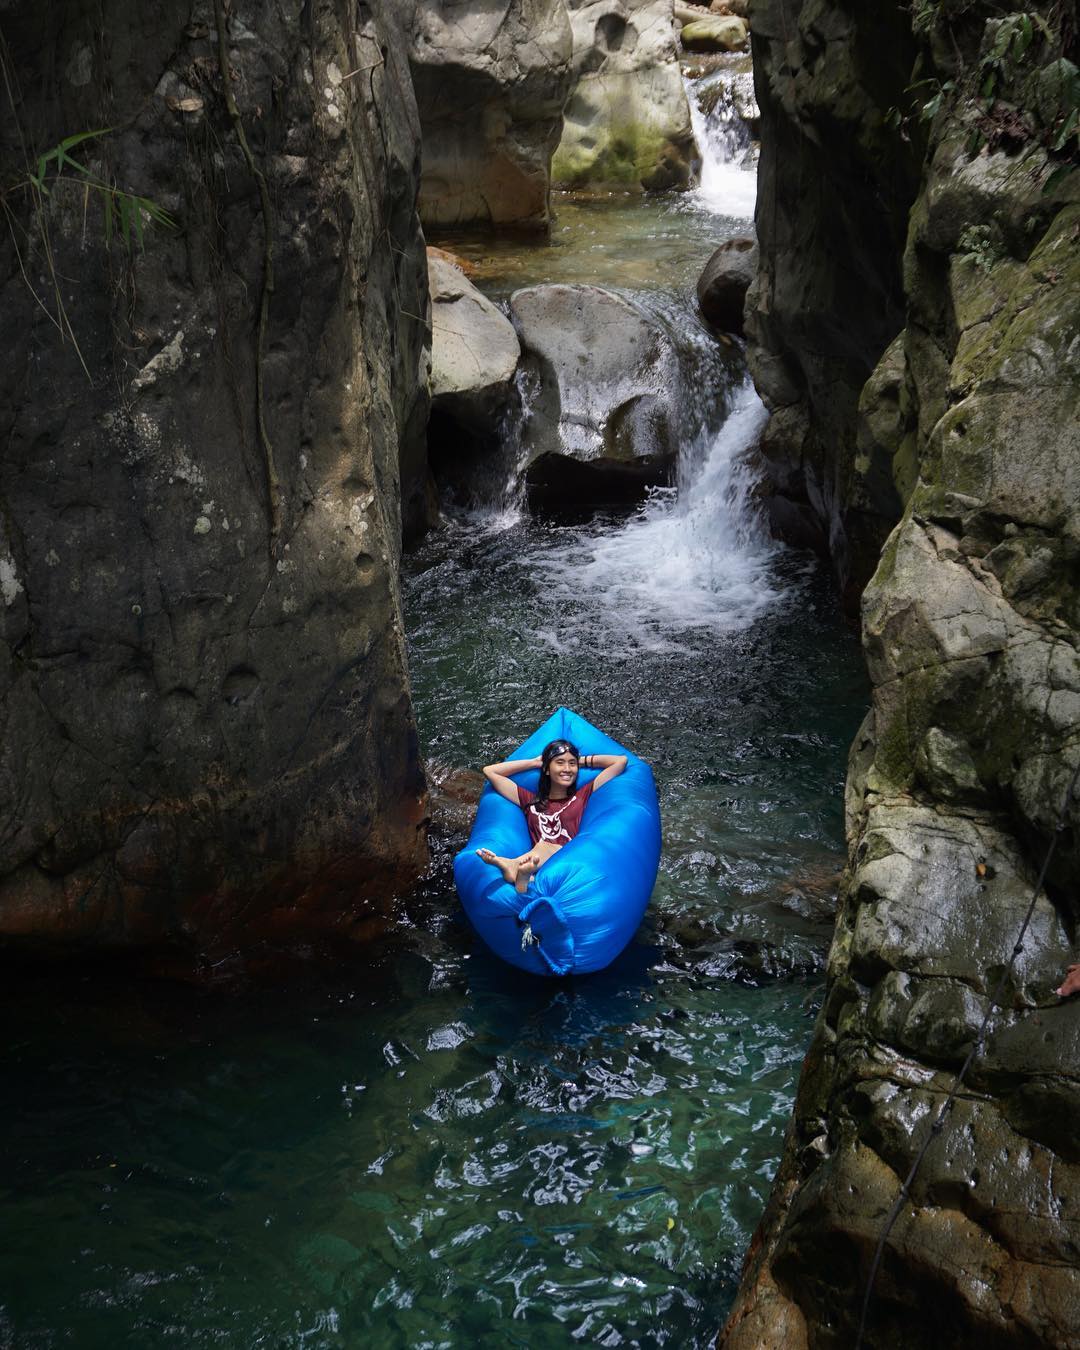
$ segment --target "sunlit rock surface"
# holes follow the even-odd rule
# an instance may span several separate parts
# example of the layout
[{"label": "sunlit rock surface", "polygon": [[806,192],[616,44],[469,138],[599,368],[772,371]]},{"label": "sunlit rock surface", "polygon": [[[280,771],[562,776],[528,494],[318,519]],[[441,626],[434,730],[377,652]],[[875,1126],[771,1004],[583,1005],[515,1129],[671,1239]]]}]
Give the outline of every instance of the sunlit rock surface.
[{"label": "sunlit rock surface", "polygon": [[524,435],[529,464],[527,480],[531,497],[541,506],[577,501],[637,500],[648,485],[669,482],[678,448],[680,369],[677,348],[654,318],[617,293],[589,285],[549,285],[522,289],[512,296],[511,313],[523,347],[522,369],[535,390]]},{"label": "sunlit rock surface", "polygon": [[420,208],[424,226],[454,227],[479,224],[543,231],[549,224],[550,161],[562,130],[563,107],[571,84],[571,30],[564,0],[494,0],[478,5],[469,0],[401,0],[397,10],[403,14],[410,34],[409,57],[422,126],[423,154]]},{"label": "sunlit rock surface", "polygon": [[[227,110],[213,11],[154,4],[6,5],[5,58],[20,72],[15,119],[3,120],[5,164],[21,164],[17,140],[41,154],[78,128],[118,128],[72,151],[92,173],[171,212],[176,230],[145,225],[146,249],[105,242],[100,200],[77,183],[52,187],[40,222],[23,215],[25,277],[6,228],[0,239],[0,344],[6,364],[0,522],[0,936],[21,950],[177,944],[194,953],[265,937],[362,932],[390,893],[424,864],[423,787],[407,681],[397,578],[402,529],[424,525],[428,285],[415,205],[418,126],[403,43],[376,4],[355,29],[328,3],[272,7],[232,0],[224,46],[238,113],[272,208],[267,232],[259,188]],[[57,293],[37,241],[47,228]],[[60,297],[64,335],[49,321]],[[8,203],[22,213],[30,193]]]},{"label": "sunlit rock surface", "polygon": [[502,311],[472,284],[457,265],[438,249],[427,250],[432,306],[432,408],[427,437],[429,462],[442,495],[468,504],[492,472],[492,460],[497,460],[510,433],[511,420],[520,404],[515,379],[522,350],[514,326]]},{"label": "sunlit rock surface", "polygon": [[570,188],[663,189],[685,186],[689,182],[694,151],[689,109],[678,62],[677,32],[670,0],[567,0],[573,31],[573,86],[565,110],[564,129],[551,168],[554,183]]},{"label": "sunlit rock surface", "polygon": [[[944,106],[929,127],[929,156],[901,255],[904,298],[898,333],[878,347],[879,363],[860,388],[850,384],[842,428],[813,398],[805,377],[806,334],[819,320],[817,302],[800,318],[767,308],[773,282],[829,275],[842,265],[832,243],[814,258],[774,263],[763,243],[755,322],[758,374],[799,436],[808,508],[848,530],[856,513],[899,516],[861,600],[863,644],[874,688],[872,707],[851,752],[847,789],[848,870],[830,961],[826,998],[803,1074],[787,1148],[722,1347],[851,1345],[863,1287],[885,1216],[974,1040],[1010,958],[1042,864],[1055,844],[1045,885],[960,1098],[928,1152],[886,1247],[868,1322],[867,1347],[1074,1347],[1080,1322],[1080,1000],[1060,1001],[1053,993],[1077,950],[1080,802],[1065,795],[1080,757],[1080,284],[1078,190],[1055,170],[1032,113],[1018,137],[1015,107],[996,110],[1008,132],[987,143],[982,102]],[[983,53],[997,13],[984,6],[954,31],[933,27],[925,36],[943,79]],[[834,85],[842,106],[850,42],[783,77]],[[806,238],[829,239],[830,213],[807,211]],[[812,6],[814,25],[849,24],[837,6]],[[834,460],[823,485],[821,449],[832,439]],[[772,117],[798,122],[801,107],[790,102]],[[781,492],[799,493],[795,469]],[[853,219],[869,206],[848,201]]]}]

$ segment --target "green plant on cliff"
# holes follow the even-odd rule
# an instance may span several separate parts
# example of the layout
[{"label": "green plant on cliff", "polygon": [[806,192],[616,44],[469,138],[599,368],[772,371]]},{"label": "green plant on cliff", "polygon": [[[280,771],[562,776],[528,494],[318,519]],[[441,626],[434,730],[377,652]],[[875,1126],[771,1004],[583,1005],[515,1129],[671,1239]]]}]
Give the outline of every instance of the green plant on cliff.
[{"label": "green plant on cliff", "polygon": [[[942,60],[949,70],[925,75],[907,87],[912,102],[907,112],[891,108],[886,120],[904,135],[913,122],[932,122],[941,114],[952,117],[962,105],[973,105],[981,111],[969,137],[969,154],[976,154],[985,144],[1014,146],[1032,141],[1043,145],[1051,155],[1073,160],[1080,151],[1080,71],[1067,54],[1074,39],[1075,12],[1060,2],[991,18],[978,0],[912,0],[912,29],[929,47],[917,64],[916,76]],[[1054,177],[1056,183],[1071,167],[1065,164]]]},{"label": "green plant on cliff", "polygon": [[1035,35],[1036,24],[1051,41],[1052,35],[1046,21],[1037,13],[1020,12],[987,25],[992,35],[987,49],[979,60],[979,88],[984,98],[992,98],[1000,83],[1009,78],[1025,60]]},{"label": "green plant on cliff", "polygon": [[28,170],[24,179],[14,186],[29,186],[37,195],[48,196],[67,169],[80,176],[76,181],[84,190],[84,199],[88,201],[91,193],[98,197],[103,207],[105,240],[108,244],[115,236],[124,247],[144,244],[144,220],[168,228],[175,228],[175,222],[169,213],[151,199],[141,195],[128,192],[102,180],[70,153],[75,147],[86,142],[110,134],[110,127],[77,133],[66,138],[54,147],[38,157],[35,169]]},{"label": "green plant on cliff", "polygon": [[990,272],[995,264],[1004,256],[1004,251],[993,227],[986,225],[972,225],[964,229],[959,236],[957,242],[959,250],[957,257],[959,262],[973,264],[986,273]]},{"label": "green plant on cliff", "polygon": [[[110,134],[109,127],[72,134],[30,161],[22,173],[0,187],[0,202],[23,281],[37,304],[63,336],[70,339],[85,373],[90,375],[64,304],[56,272],[47,205],[62,184],[73,188],[82,195],[84,227],[91,200],[97,199],[103,210],[103,236],[107,246],[115,240],[127,251],[144,245],[146,223],[172,229],[176,224],[170,214],[148,197],[126,191],[93,172],[71,153],[76,147]],[[43,259],[51,293],[51,305],[35,286],[27,269],[27,252],[38,250]],[[19,210],[18,199],[28,199],[29,211]]]}]

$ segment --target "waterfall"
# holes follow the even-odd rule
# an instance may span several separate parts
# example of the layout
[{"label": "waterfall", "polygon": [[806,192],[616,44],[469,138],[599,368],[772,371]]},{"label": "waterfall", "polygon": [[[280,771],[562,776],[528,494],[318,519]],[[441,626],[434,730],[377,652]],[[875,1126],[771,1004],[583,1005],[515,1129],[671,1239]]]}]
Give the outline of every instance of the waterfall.
[{"label": "waterfall", "polygon": [[699,78],[684,77],[693,131],[701,158],[700,182],[695,195],[697,203],[712,213],[731,217],[752,219],[756,200],[756,156],[751,129],[759,115],[754,96],[752,71],[746,68],[745,58],[731,58],[717,69]]},{"label": "waterfall", "polygon": [[589,641],[609,640],[623,650],[654,651],[677,650],[696,633],[713,634],[742,630],[775,604],[784,590],[772,567],[779,546],[769,537],[754,500],[755,477],[748,458],[768,417],[748,378],[735,394],[720,430],[701,432],[702,444],[684,455],[681,489],[657,491],[637,516],[615,529],[561,532],[556,541],[530,551],[529,566],[542,572],[554,608],[587,615]]}]

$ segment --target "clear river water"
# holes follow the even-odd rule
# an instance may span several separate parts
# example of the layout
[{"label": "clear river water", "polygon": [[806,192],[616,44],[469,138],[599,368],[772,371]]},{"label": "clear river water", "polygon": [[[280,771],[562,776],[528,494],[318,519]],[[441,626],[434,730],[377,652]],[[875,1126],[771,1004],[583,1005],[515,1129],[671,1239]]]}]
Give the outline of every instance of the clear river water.
[{"label": "clear river water", "polygon": [[529,520],[509,487],[514,457],[492,468],[491,491],[441,525],[407,561],[405,584],[413,684],[422,742],[434,776],[503,756],[560,702],[573,707],[652,762],[660,792],[666,844],[654,899],[638,937],[608,971],[578,980],[534,980],[497,963],[467,926],[453,891],[449,860],[465,840],[461,818],[440,812],[424,883],[397,903],[394,925],[344,969],[302,968],[287,986],[221,993],[80,976],[11,979],[0,994],[7,1036],[5,1109],[0,1115],[0,1349],[424,1347],[709,1346],[724,1317],[774,1170],[820,991],[834,879],[842,860],[841,794],[846,750],[867,702],[861,656],[816,563],[769,540],[756,514],[751,448],[765,416],[744,378],[739,349],[716,344],[694,317],[693,282],[717,242],[745,228],[753,176],[713,166],[708,194],[659,200],[560,201],[551,242],[533,247],[455,239],[494,297],[535,281],[591,281],[620,288],[685,334],[687,433],[677,488],[657,493],[639,512],[575,523]]}]

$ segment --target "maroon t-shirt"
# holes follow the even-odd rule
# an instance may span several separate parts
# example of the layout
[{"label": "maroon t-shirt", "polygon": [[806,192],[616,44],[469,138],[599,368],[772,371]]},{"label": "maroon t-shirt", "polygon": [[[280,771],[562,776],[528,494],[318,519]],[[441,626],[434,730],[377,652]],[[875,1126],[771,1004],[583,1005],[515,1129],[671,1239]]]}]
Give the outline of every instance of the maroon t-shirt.
[{"label": "maroon t-shirt", "polygon": [[549,842],[564,845],[575,837],[580,827],[583,811],[592,792],[594,779],[575,790],[570,798],[563,802],[547,802],[543,811],[538,809],[536,794],[521,786],[517,787],[519,803],[524,811],[532,843]]}]

